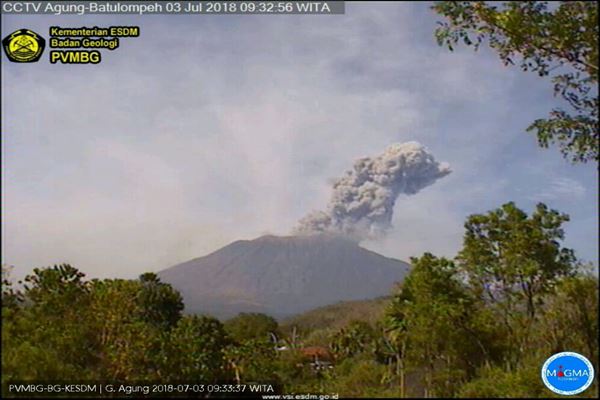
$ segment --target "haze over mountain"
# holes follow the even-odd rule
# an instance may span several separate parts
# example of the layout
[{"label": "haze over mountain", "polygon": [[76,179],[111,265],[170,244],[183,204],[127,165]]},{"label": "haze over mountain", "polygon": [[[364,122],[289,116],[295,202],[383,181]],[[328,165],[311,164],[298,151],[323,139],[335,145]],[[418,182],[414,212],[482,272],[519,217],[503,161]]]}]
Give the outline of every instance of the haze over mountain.
[{"label": "haze over mountain", "polygon": [[395,283],[402,280],[407,273],[409,265],[402,261],[386,257],[360,247],[356,242],[331,235],[322,234],[305,236],[265,236],[252,240],[242,240],[234,242],[206,256],[194,259],[164,270],[158,273],[162,280],[173,285],[184,297],[185,311],[189,313],[208,313],[221,318],[228,318],[240,312],[262,312],[277,317],[285,317],[339,301],[367,299],[389,294]]}]

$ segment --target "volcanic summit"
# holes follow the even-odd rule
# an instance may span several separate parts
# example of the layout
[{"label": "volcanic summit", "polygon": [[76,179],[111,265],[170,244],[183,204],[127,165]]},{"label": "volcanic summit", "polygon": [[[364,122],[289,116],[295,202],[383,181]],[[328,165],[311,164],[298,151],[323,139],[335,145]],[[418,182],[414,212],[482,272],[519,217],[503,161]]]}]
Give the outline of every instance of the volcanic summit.
[{"label": "volcanic summit", "polygon": [[277,317],[284,317],[340,301],[367,299],[389,294],[395,283],[402,280],[407,273],[409,265],[399,260],[388,258],[359,246],[356,242],[332,235],[322,234],[302,236],[263,236],[253,240],[242,240],[236,241],[208,255],[179,264],[158,273],[161,279],[181,292],[188,313],[207,313],[222,318],[228,318],[240,312],[261,312]]}]

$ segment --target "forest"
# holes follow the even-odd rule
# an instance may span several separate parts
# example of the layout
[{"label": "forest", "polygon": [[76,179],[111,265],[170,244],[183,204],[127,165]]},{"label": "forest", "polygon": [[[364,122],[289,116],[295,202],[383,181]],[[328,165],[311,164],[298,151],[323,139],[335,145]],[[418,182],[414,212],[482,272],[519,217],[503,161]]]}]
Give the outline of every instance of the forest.
[{"label": "forest", "polygon": [[[207,315],[185,315],[182,296],[169,285],[161,282],[154,273],[144,273],[137,279],[85,279],[85,274],[68,264],[35,270],[20,283],[11,282],[9,267],[3,267],[2,304],[2,385],[4,397],[11,382],[120,382],[132,385],[141,382],[216,384],[270,384],[280,393],[336,394],[342,397],[557,397],[544,386],[538,374],[543,363],[552,354],[566,350],[582,353],[598,368],[598,280],[593,267],[579,261],[572,250],[564,247],[563,225],[569,217],[540,203],[530,215],[509,202],[487,213],[470,215],[466,221],[462,248],[453,260],[428,253],[412,258],[410,275],[387,298],[377,301],[383,312],[377,318],[361,311],[342,324],[319,324],[318,315],[312,315],[313,326],[284,324],[264,314],[241,314],[224,322]],[[582,395],[597,397],[597,382]],[[219,393],[211,395],[229,397],[233,393]]]}]

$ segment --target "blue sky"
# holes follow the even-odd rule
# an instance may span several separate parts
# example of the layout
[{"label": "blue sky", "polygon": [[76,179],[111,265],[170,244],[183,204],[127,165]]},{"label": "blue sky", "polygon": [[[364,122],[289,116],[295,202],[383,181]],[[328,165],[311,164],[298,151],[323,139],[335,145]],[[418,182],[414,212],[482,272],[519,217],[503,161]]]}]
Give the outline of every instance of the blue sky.
[{"label": "blue sky", "polygon": [[457,48],[454,53],[437,46],[433,35],[438,17],[423,3],[351,3],[347,3],[345,16],[2,16],[2,36],[25,26],[47,37],[48,26],[140,25],[140,38],[122,38],[120,49],[103,51],[101,65],[50,65],[46,53],[39,63],[18,65],[2,61],[2,262],[14,265],[17,277],[37,267],[68,261],[92,277],[134,277],[145,271],[155,271],[205,254],[238,239],[249,239],[264,234],[285,234],[310,210],[323,208],[328,201],[330,180],[342,174],[359,157],[379,154],[391,143],[415,140],[425,144],[438,160],[449,162],[454,172],[416,195],[397,199],[391,233],[383,240],[362,244],[383,254],[405,260],[426,251],[452,257],[461,245],[464,219],[470,214],[484,212],[511,200],[529,212],[539,200],[572,216],[566,227],[566,245],[575,249],[579,257],[597,263],[598,182],[595,164],[571,166],[556,149],[542,150],[525,128],[561,102],[553,98],[550,81],[502,64],[492,51]]}]

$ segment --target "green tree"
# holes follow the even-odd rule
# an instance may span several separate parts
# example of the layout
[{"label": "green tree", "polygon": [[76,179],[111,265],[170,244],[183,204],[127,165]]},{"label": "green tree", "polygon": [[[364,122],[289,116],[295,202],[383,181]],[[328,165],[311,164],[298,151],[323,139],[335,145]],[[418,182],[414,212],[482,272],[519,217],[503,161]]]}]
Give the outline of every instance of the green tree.
[{"label": "green tree", "polygon": [[86,275],[68,264],[63,264],[48,268],[40,269],[36,267],[31,275],[25,276],[24,293],[26,301],[33,304],[38,311],[43,312],[59,317],[62,311],[72,311],[73,307],[77,305],[80,300],[84,299],[88,289],[87,283],[83,279]]},{"label": "green tree", "polygon": [[1,293],[2,309],[2,314],[3,318],[8,317],[7,313],[10,311],[15,311],[22,302],[22,296],[20,291],[14,289],[13,284],[11,277],[11,274],[13,267],[8,265],[2,264],[1,275],[2,295]]},{"label": "green tree", "polygon": [[231,340],[227,335],[222,323],[216,319],[205,316],[184,316],[170,332],[163,345],[162,356],[163,361],[161,379],[168,381],[180,381],[214,383],[232,380],[226,357],[226,348],[231,344]]},{"label": "green tree", "polygon": [[267,340],[271,339],[270,333],[278,333],[278,324],[275,319],[265,314],[259,313],[240,313],[239,315],[225,322],[225,329],[231,337],[240,342],[252,339]]},{"label": "green tree", "polygon": [[157,275],[153,273],[144,273],[138,278],[141,285],[141,289],[138,295],[138,300],[142,319],[157,327],[169,328],[175,325],[180,318],[184,306],[182,296],[168,284],[161,282]]},{"label": "green tree", "polygon": [[[454,397],[553,397],[539,379],[539,368],[550,355],[567,350],[582,352],[596,365],[598,357],[598,279],[580,268],[572,250],[563,247],[564,233],[562,227],[569,217],[539,203],[530,216],[512,203],[508,203],[485,214],[471,215],[466,221],[463,247],[454,261],[436,257],[428,253],[411,260],[412,270],[399,287],[388,307],[382,321],[384,330],[376,344],[376,361],[388,365],[383,383],[398,381],[396,394],[403,398],[406,394],[405,386],[410,388],[413,395]],[[407,373],[409,383],[414,374],[424,377],[425,391],[415,391],[415,382],[405,385],[404,380]],[[593,398],[597,393],[597,386],[592,386],[585,395]]]},{"label": "green tree", "polygon": [[364,398],[398,397],[393,391],[391,385],[385,383],[386,367],[374,360],[361,355],[362,356],[347,358],[334,368],[329,378],[325,380],[323,387],[325,393],[339,393],[341,397],[349,398],[353,397]]},{"label": "green tree", "polygon": [[[207,317],[181,317],[181,296],[168,285],[161,283],[154,274],[144,274],[137,280],[110,279],[86,281],[83,273],[67,264],[38,270],[26,277],[23,292],[18,294],[19,302],[13,305],[3,301],[2,350],[3,384],[11,380],[109,380],[121,381],[162,380],[168,382],[179,380],[213,382],[230,380],[231,376],[225,356],[225,348],[234,344],[227,336],[221,322]],[[7,284],[3,289],[3,299],[15,293]],[[247,369],[251,374],[255,364],[250,363]]]},{"label": "green tree", "polygon": [[563,155],[573,162],[599,161],[600,157],[598,117],[598,3],[589,1],[563,1],[551,5],[544,1],[513,1],[504,3],[479,1],[445,1],[436,3],[432,8],[445,18],[436,31],[438,43],[447,46],[452,52],[453,46],[461,42],[476,49],[487,39],[489,46],[496,51],[505,65],[518,63],[524,71],[533,71],[542,76],[550,76],[554,86],[554,93],[564,100],[569,109],[555,108],[550,113],[549,118],[535,120],[526,130],[536,132],[540,146],[545,147],[557,142]]},{"label": "green tree", "polygon": [[376,332],[367,322],[355,320],[350,322],[346,327],[342,328],[334,334],[330,343],[330,347],[336,357],[340,359],[353,356],[363,352],[373,353],[375,348],[376,336]]},{"label": "green tree", "polygon": [[89,287],[83,279],[84,274],[69,265],[58,265],[51,268],[37,269],[25,278],[25,282],[21,295],[22,303],[8,318],[3,307],[2,344],[3,383],[10,379],[50,379],[63,380],[89,378],[87,366],[95,364],[95,353],[89,350],[87,338],[93,335],[88,325],[80,323],[82,312],[89,304]]},{"label": "green tree", "polygon": [[[162,338],[169,327],[179,317],[182,306],[180,295],[169,286],[161,283],[153,275],[145,275],[141,280],[99,280],[85,281],[83,273],[68,265],[60,265],[50,268],[36,269],[26,277],[23,292],[18,294],[19,307],[12,307],[12,315],[8,316],[3,307],[3,351],[3,367],[11,379],[119,379],[123,380],[154,379],[159,376],[159,360]],[[5,295],[16,296],[10,288]]]},{"label": "green tree", "polygon": [[83,324],[90,326],[94,333],[90,340],[90,350],[98,355],[97,376],[116,380],[155,379],[159,373],[158,361],[161,347],[161,330],[164,326],[156,326],[153,322],[146,319],[145,307],[146,303],[141,301],[144,288],[141,281],[117,279],[95,280],[91,282],[90,304],[81,320]]},{"label": "green tree", "polygon": [[226,358],[230,368],[233,372],[237,384],[248,383],[274,383],[278,380],[275,365],[275,360],[277,356],[273,343],[265,339],[249,339],[239,343],[234,343],[226,348]]},{"label": "green tree", "polygon": [[598,318],[599,291],[598,278],[590,274],[579,274],[579,275],[562,279],[557,284],[555,293],[547,297],[545,310],[542,320],[538,327],[537,338],[546,341],[538,346],[547,349],[547,355],[571,349],[575,349],[590,359],[598,369],[598,339],[599,335]]},{"label": "green tree", "polygon": [[[409,336],[408,333],[408,322],[406,318],[405,299],[399,295],[395,295],[388,305],[382,323],[383,332],[376,344],[376,356],[383,362],[388,365],[388,369],[386,377],[390,379],[397,376],[399,391],[399,397],[403,399],[406,395],[406,356]],[[401,286],[397,289],[401,294]]]},{"label": "green tree", "polygon": [[544,299],[545,294],[550,292],[561,277],[573,274],[576,260],[573,251],[560,245],[565,236],[561,225],[569,220],[569,216],[547,208],[544,204],[540,203],[530,217],[511,202],[485,214],[471,215],[466,221],[463,247],[457,258],[461,271],[475,297],[483,302],[476,317],[485,322],[486,328],[492,326],[505,340],[502,346],[508,353],[505,358],[509,368],[517,366],[527,347],[532,328]]},{"label": "green tree", "polygon": [[484,295],[492,302],[503,302],[510,303],[514,299],[524,301],[529,317],[535,316],[539,296],[551,288],[559,277],[572,273],[576,260],[573,250],[561,246],[561,242],[564,238],[563,223],[569,221],[569,216],[550,209],[540,202],[530,217],[510,201],[497,209],[484,214],[471,215],[465,224],[465,232],[462,249],[457,258],[470,283],[478,293]]},{"label": "green tree", "polygon": [[457,397],[476,398],[503,398],[507,397],[520,398],[540,398],[559,397],[545,388],[539,376],[541,367],[539,363],[526,363],[513,370],[509,370],[499,367],[483,367],[479,372],[479,376],[463,385],[457,394]]},{"label": "green tree", "polygon": [[295,392],[300,392],[302,385],[308,382],[316,383],[317,378],[309,365],[305,364],[305,358],[300,350],[292,348],[288,350],[279,352],[274,362],[276,376],[278,381],[282,383],[284,393]]},{"label": "green tree", "polygon": [[395,335],[405,349],[406,354],[400,354],[402,359],[406,358],[415,366],[422,368],[424,372],[425,397],[440,396],[452,396],[457,389],[459,383],[465,378],[470,363],[476,362],[476,346],[470,340],[465,328],[472,312],[472,300],[457,275],[457,269],[453,262],[444,258],[438,258],[426,252],[421,258],[411,258],[412,270],[406,278],[387,313],[388,332]]}]

